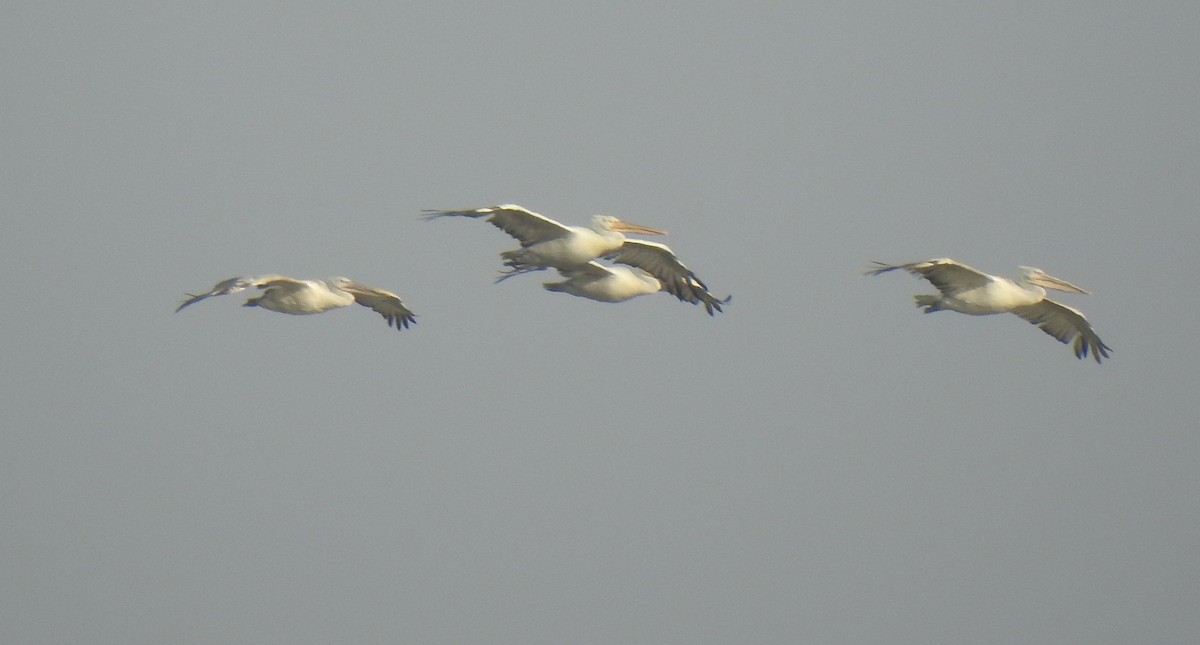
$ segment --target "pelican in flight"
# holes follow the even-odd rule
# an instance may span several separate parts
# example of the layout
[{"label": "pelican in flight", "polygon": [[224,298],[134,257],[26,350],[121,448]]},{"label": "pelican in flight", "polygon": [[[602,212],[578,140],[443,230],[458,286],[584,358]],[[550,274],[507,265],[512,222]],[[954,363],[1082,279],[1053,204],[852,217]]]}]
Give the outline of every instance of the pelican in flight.
[{"label": "pelican in flight", "polygon": [[1098,364],[1112,350],[1102,342],[1079,310],[1046,298],[1046,289],[1090,295],[1086,290],[1032,267],[1019,267],[1019,278],[1012,280],[987,274],[951,259],[944,258],[898,265],[875,262],[876,268],[869,270],[867,275],[877,275],[898,269],[903,269],[930,282],[940,291],[940,295],[915,295],[916,306],[925,308],[924,313],[947,310],[973,315],[985,315],[1010,312],[1035,325],[1065,345],[1074,341],[1073,349],[1077,358],[1085,358],[1090,352]]},{"label": "pelican in flight", "polygon": [[218,283],[205,294],[188,294],[188,299],[182,302],[175,312],[209,297],[236,293],[252,287],[263,290],[259,296],[248,299],[243,306],[264,308],[272,311],[296,315],[315,314],[356,303],[370,308],[383,316],[389,325],[399,330],[415,323],[415,316],[402,302],[396,294],[359,283],[344,277],[336,277],[325,280],[300,280],[276,274],[269,274],[260,276],[231,278]]},{"label": "pelican in flight", "polygon": [[596,258],[620,249],[626,241],[624,233],[635,233],[647,235],[666,235],[664,231],[626,222],[610,215],[593,215],[589,227],[566,226],[513,203],[470,210],[450,211],[424,210],[423,219],[428,220],[450,216],[477,218],[486,217],[488,221],[520,242],[522,248],[500,253],[508,270],[496,281],[501,281],[515,275],[549,268],[568,269],[582,265]]},{"label": "pelican in flight", "polygon": [[720,299],[709,292],[706,285],[688,268],[682,264],[666,245],[637,240],[627,240],[620,249],[607,254],[606,258],[627,266],[606,266],[594,261],[568,268],[559,268],[559,272],[566,280],[559,282],[549,282],[542,284],[548,291],[561,292],[602,302],[621,302],[638,296],[665,291],[677,297],[680,301],[704,305],[709,315],[722,311],[721,305],[729,302],[730,297]]}]

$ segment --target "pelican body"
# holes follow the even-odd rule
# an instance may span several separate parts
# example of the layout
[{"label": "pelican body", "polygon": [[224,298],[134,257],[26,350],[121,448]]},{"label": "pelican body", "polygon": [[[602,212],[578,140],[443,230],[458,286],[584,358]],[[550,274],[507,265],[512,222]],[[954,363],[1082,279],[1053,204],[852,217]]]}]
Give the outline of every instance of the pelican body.
[{"label": "pelican body", "polygon": [[560,282],[543,283],[544,288],[602,302],[622,302],[637,296],[666,291],[684,302],[704,305],[709,315],[722,311],[721,305],[728,303],[731,297],[720,299],[708,291],[707,286],[664,245],[640,240],[627,240],[620,248],[603,256],[625,266],[606,266],[596,261],[557,271],[567,280]]},{"label": "pelican body", "polygon": [[622,302],[641,295],[656,293],[662,290],[662,283],[644,270],[629,267],[607,266],[593,261],[580,266],[567,269],[559,269],[559,274],[568,279],[560,282],[547,282],[542,285],[546,290],[554,292],[564,292],[568,294],[601,302],[612,303]]},{"label": "pelican body", "polygon": [[259,296],[248,299],[243,306],[250,307],[259,307],[272,311],[294,315],[309,315],[349,306],[356,303],[373,309],[398,330],[415,323],[415,316],[402,302],[396,294],[359,283],[344,277],[336,277],[325,280],[300,280],[276,274],[269,274],[260,276],[231,278],[218,283],[208,292],[201,294],[188,294],[189,298],[179,305],[175,312],[209,297],[234,293],[253,287],[263,290]]},{"label": "pelican body", "polygon": [[566,226],[513,203],[470,210],[450,211],[425,211],[424,220],[450,216],[484,218],[520,242],[521,248],[500,253],[507,269],[498,281],[518,274],[550,268],[565,269],[577,267],[606,254],[619,250],[626,241],[624,233],[634,233],[646,235],[666,235],[665,231],[623,221],[610,215],[593,215],[589,227]]},{"label": "pelican body", "polygon": [[1032,267],[1019,266],[1019,276],[1014,280],[987,274],[950,259],[944,258],[899,265],[892,265],[876,262],[876,268],[869,270],[867,275],[877,275],[898,269],[903,269],[932,283],[939,291],[940,295],[916,295],[915,302],[926,313],[947,310],[972,315],[988,315],[1002,313],[1012,313],[1035,325],[1064,344],[1074,341],[1074,353],[1079,358],[1085,358],[1090,352],[1098,364],[1112,350],[1101,341],[1080,311],[1047,298],[1047,288],[1068,293],[1091,295],[1088,291]]}]

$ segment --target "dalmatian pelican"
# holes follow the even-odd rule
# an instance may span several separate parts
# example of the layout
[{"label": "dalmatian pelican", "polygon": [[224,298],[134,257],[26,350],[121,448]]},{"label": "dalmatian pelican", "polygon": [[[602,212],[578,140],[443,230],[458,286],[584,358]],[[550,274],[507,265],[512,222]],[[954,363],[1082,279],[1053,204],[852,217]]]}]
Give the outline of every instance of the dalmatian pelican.
[{"label": "dalmatian pelican", "polygon": [[624,233],[634,233],[646,235],[666,235],[664,231],[626,222],[609,215],[593,215],[589,227],[567,226],[515,204],[504,204],[470,210],[425,210],[422,219],[429,220],[452,216],[485,219],[520,242],[521,248],[500,253],[507,268],[497,282],[516,275],[549,268],[566,269],[577,267],[603,255],[619,250],[626,241]]},{"label": "dalmatian pelican", "polygon": [[335,277],[324,280],[302,280],[276,274],[268,274],[254,277],[235,277],[217,283],[210,291],[200,294],[188,294],[188,298],[179,305],[175,312],[209,297],[236,293],[252,287],[263,290],[261,294],[246,301],[243,306],[264,308],[272,311],[296,315],[316,314],[332,309],[346,307],[356,303],[370,308],[383,316],[389,325],[399,330],[415,323],[415,316],[402,302],[396,294],[359,283],[344,277]]},{"label": "dalmatian pelican", "polygon": [[1079,310],[1046,298],[1046,289],[1090,295],[1086,290],[1032,267],[1019,267],[1019,276],[1014,280],[987,274],[951,259],[944,258],[898,265],[875,262],[876,267],[866,272],[876,276],[899,268],[926,279],[940,291],[940,295],[915,295],[916,306],[924,308],[924,313],[948,310],[973,315],[1012,313],[1035,325],[1065,345],[1074,341],[1073,349],[1077,358],[1085,358],[1090,352],[1097,363],[1109,356],[1110,347],[1104,344]]}]

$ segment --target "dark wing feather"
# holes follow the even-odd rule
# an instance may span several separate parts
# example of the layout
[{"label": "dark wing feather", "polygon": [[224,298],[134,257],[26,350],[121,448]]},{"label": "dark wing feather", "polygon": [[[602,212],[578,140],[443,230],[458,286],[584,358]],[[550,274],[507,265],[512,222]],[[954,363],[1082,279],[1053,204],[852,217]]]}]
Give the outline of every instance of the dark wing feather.
[{"label": "dark wing feather", "polygon": [[682,301],[694,304],[703,303],[709,315],[722,311],[721,305],[728,303],[732,297],[719,298],[710,293],[706,285],[690,269],[680,262],[668,246],[657,243],[630,239],[625,241],[622,247],[604,256],[614,262],[642,269],[659,280],[665,290]]},{"label": "dark wing feather", "polygon": [[388,291],[357,283],[345,283],[338,286],[342,289],[352,294],[358,304],[368,307],[381,315],[392,326],[399,330],[408,328],[410,324],[415,324],[415,315],[403,303],[397,295]]},{"label": "dark wing feather", "polygon": [[1033,305],[1015,309],[1011,312],[1037,326],[1046,333],[1065,344],[1070,344],[1074,340],[1073,350],[1077,358],[1085,358],[1090,352],[1098,364],[1102,358],[1109,358],[1110,348],[1103,343],[1081,312],[1069,306],[1047,299]]}]

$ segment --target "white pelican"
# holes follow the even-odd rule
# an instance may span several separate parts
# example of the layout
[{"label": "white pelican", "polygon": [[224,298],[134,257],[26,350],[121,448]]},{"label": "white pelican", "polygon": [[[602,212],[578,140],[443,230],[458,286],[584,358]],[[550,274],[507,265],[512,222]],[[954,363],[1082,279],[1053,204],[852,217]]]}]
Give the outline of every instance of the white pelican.
[{"label": "white pelican", "polygon": [[176,312],[205,298],[239,292],[251,287],[262,289],[261,295],[247,300],[243,306],[252,307],[257,306],[273,311],[296,315],[314,314],[356,303],[370,308],[383,316],[390,326],[395,326],[398,331],[415,322],[415,316],[402,302],[396,294],[359,283],[344,277],[336,277],[325,280],[301,280],[275,274],[251,277],[234,277],[218,283],[206,294],[186,294],[190,297],[180,304]]},{"label": "white pelican", "polygon": [[543,283],[544,288],[550,291],[568,293],[576,296],[609,303],[622,302],[638,296],[670,290],[667,285],[674,284],[674,294],[682,301],[694,304],[703,303],[710,316],[722,311],[721,305],[729,302],[730,298],[720,299],[712,295],[703,284],[681,264],[676,264],[688,273],[686,277],[679,277],[674,281],[665,276],[661,279],[639,267],[605,266],[595,261],[567,269],[557,269],[566,281]]},{"label": "white pelican", "polygon": [[944,258],[893,266],[876,262],[877,268],[868,271],[867,275],[876,275],[897,269],[903,269],[928,280],[940,291],[941,295],[916,295],[917,307],[925,307],[924,313],[947,310],[973,315],[983,315],[1010,312],[1035,325],[1064,344],[1074,343],[1073,349],[1077,358],[1085,358],[1090,352],[1098,364],[1112,350],[1102,342],[1079,310],[1046,298],[1046,288],[1064,292],[1091,295],[1088,291],[1063,280],[1048,275],[1041,269],[1019,266],[1020,277],[1012,280],[987,274],[953,260]]},{"label": "white pelican", "polygon": [[522,248],[501,253],[505,266],[509,268],[497,281],[523,273],[551,268],[567,269],[581,265],[620,248],[625,241],[624,232],[650,235],[666,235],[664,231],[626,222],[610,215],[593,215],[589,227],[567,226],[512,203],[470,210],[450,211],[424,211],[423,219],[428,220],[449,216],[458,216],[476,218],[487,217],[488,221],[520,242]]}]

